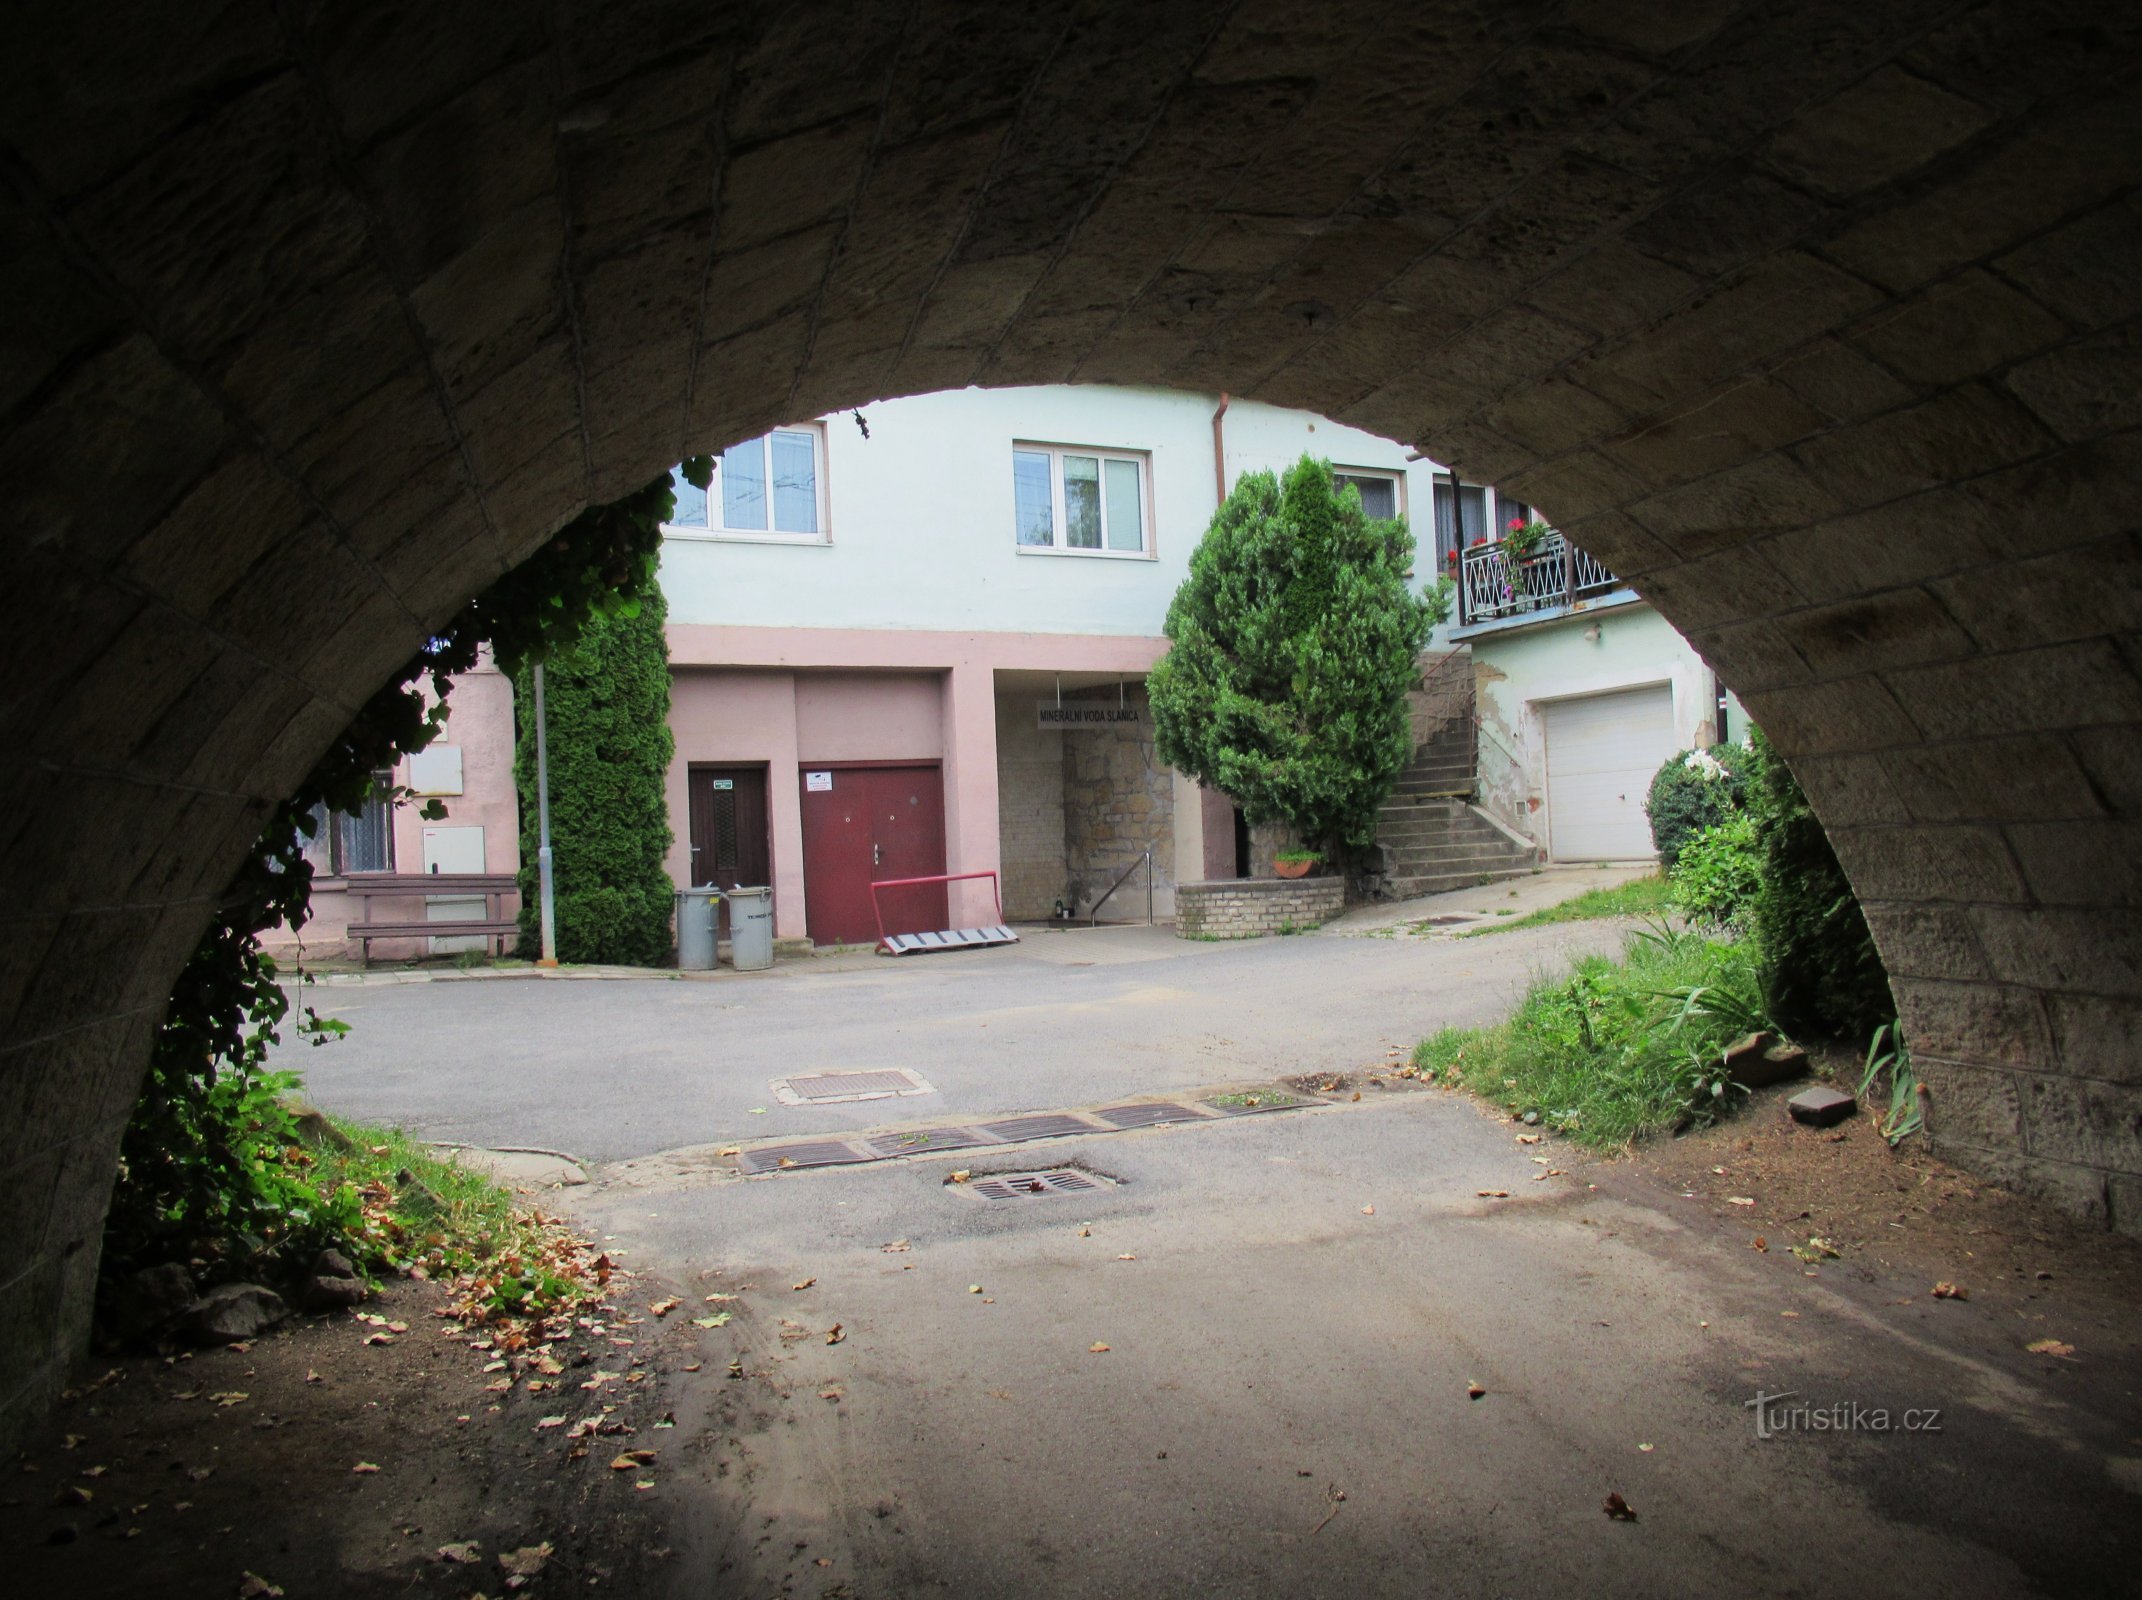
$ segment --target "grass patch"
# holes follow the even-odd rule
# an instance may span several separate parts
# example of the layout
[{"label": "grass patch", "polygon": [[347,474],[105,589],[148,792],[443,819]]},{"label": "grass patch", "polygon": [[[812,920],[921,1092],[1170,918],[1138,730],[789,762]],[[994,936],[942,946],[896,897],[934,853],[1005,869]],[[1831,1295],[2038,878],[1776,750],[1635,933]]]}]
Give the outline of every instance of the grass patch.
[{"label": "grass patch", "polygon": [[1671,887],[1664,875],[1651,875],[1613,887],[1590,890],[1560,904],[1546,907],[1502,923],[1468,931],[1458,936],[1472,938],[1544,925],[1619,917],[1662,917],[1672,906]]},{"label": "grass patch", "polygon": [[1536,981],[1508,1022],[1484,1029],[1447,1028],[1418,1044],[1413,1059],[1424,1075],[1469,1090],[1518,1114],[1537,1112],[1542,1122],[1591,1147],[1615,1148],[1660,1131],[1711,1119],[1729,1107],[1739,1092],[1723,1078],[1723,1049],[1764,1022],[1754,957],[1744,946],[1672,930],[1663,925],[1631,935],[1621,961],[1596,955],[1577,961],[1564,976]]},{"label": "grass patch", "polygon": [[385,1130],[337,1118],[306,1119],[313,1129],[331,1129],[286,1154],[341,1220],[348,1251],[369,1269],[449,1281],[460,1293],[460,1314],[474,1319],[552,1316],[593,1296],[609,1265],[554,1220],[544,1217],[481,1171],[454,1163],[401,1130]]}]

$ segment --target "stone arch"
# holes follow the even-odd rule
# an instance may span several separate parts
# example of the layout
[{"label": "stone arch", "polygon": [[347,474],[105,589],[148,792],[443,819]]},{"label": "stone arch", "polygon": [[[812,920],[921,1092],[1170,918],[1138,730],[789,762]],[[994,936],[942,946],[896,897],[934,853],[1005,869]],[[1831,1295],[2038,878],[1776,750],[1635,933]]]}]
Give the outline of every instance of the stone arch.
[{"label": "stone arch", "polygon": [[1644,591],[1734,685],[1795,764],[1867,904],[1933,1095],[1930,1126],[1947,1153],[2131,1228],[2142,1213],[2142,702],[2138,544],[2135,20],[2080,0],[1466,3],[1100,0],[1080,10],[849,0],[716,7],[571,1],[518,14],[372,0],[347,6],[49,7],[0,63],[0,223],[8,242],[0,465],[14,519],[0,559],[9,798],[0,832],[0,1245],[1,1428],[34,1408],[83,1334],[112,1156],[171,977],[265,811],[425,630],[581,508],[642,483],[676,457],[802,414],[967,383],[1106,381],[1229,391],[1335,415],[1512,486]]}]

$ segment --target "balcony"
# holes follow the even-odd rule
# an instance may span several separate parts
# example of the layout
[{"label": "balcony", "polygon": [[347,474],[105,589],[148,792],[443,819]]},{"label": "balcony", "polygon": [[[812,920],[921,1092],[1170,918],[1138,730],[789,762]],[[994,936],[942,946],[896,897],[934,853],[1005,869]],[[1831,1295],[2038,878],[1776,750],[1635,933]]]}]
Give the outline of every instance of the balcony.
[{"label": "balcony", "polygon": [[1457,567],[1457,625],[1461,628],[1520,619],[1537,621],[1584,608],[1591,601],[1626,592],[1626,586],[1593,557],[1569,544],[1559,532],[1550,532],[1522,559],[1512,555],[1503,541],[1477,542],[1461,550]]}]

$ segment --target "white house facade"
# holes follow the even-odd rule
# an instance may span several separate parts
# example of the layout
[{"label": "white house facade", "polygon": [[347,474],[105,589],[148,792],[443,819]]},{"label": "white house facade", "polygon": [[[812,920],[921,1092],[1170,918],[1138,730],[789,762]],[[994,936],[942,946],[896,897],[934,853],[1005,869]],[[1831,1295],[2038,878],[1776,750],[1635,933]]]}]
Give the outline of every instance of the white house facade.
[{"label": "white house facade", "polygon": [[[1170,391],[1061,387],[944,392],[797,423],[724,452],[706,492],[682,483],[660,557],[672,669],[671,872],[678,885],[771,883],[777,937],[835,944],[875,939],[879,918],[908,927],[1081,915],[1171,915],[1177,883],[1250,874],[1268,866],[1272,838],[1250,838],[1230,804],[1159,764],[1141,684],[1164,650],[1163,617],[1220,498],[1244,471],[1284,470],[1305,453],[1331,461],[1374,515],[1407,517],[1419,537],[1418,582],[1448,578],[1470,598],[1430,645],[1438,658],[1469,644],[1478,691],[1479,797],[1523,856],[1649,854],[1630,832],[1587,821],[1622,773],[1597,761],[1658,760],[1717,726],[1709,672],[1648,607],[1586,565],[1586,593],[1549,593],[1539,550],[1496,572],[1497,530],[1530,513],[1388,441],[1307,413]],[[513,868],[510,701],[497,677],[456,703],[444,744],[473,753],[447,811],[481,814],[489,870]],[[356,870],[421,872],[420,841],[396,820],[375,824]],[[1473,749],[1471,692],[1434,707]],[[336,944],[331,890],[308,942]],[[1640,732],[1591,750],[1626,711]],[[887,880],[937,877],[953,883],[885,889]],[[382,954],[423,954],[416,940]]]}]

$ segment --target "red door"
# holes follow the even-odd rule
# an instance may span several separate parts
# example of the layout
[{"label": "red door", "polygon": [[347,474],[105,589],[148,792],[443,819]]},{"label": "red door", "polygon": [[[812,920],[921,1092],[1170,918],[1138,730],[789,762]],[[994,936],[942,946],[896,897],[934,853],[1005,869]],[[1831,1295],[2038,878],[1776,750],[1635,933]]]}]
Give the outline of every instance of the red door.
[{"label": "red door", "polygon": [[[945,837],[941,770],[935,765],[912,766],[803,768],[801,797],[806,913],[809,936],[819,944],[869,943],[879,936],[870,890],[871,882],[944,873]],[[879,891],[886,933],[931,931],[948,927],[947,895],[944,885]]]}]

